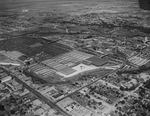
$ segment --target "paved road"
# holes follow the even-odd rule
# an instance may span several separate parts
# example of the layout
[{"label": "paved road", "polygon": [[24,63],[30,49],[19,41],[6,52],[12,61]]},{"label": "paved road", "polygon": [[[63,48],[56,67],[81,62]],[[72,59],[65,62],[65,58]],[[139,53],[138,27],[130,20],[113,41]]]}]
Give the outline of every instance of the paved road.
[{"label": "paved road", "polygon": [[54,108],[59,111],[59,112],[65,116],[72,116],[68,114],[59,107],[54,103],[50,101],[50,100],[45,97],[40,93],[35,90],[22,81],[15,76],[13,75],[11,76],[15,78],[17,82],[21,84],[31,92],[37,96],[37,97],[41,99],[46,103],[53,108]]},{"label": "paved road", "polygon": [[[57,102],[61,101],[63,99],[68,97],[72,95],[76,92],[81,90],[82,89],[91,85],[100,80],[102,78],[99,78],[97,79],[91,83],[88,84],[80,88],[73,92],[69,94],[63,98],[58,100]],[[101,76],[102,77],[106,76],[118,70],[117,68],[116,70],[112,70],[107,72],[104,72],[106,73]]]}]

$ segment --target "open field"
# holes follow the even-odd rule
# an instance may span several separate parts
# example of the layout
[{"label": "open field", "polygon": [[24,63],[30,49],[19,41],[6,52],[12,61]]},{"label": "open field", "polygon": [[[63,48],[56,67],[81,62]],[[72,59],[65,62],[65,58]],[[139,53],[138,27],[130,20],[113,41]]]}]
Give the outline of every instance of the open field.
[{"label": "open field", "polygon": [[45,44],[43,40],[39,39],[35,38],[37,39],[31,38],[16,38],[18,39],[13,39],[1,41],[0,44],[0,50],[11,51],[15,51],[13,50],[19,51],[29,57],[32,57],[38,55],[36,54],[44,53],[50,57],[52,57],[65,53],[69,51],[69,49],[65,49],[65,46],[63,45],[57,44],[59,43],[55,44],[55,43],[48,45],[50,44]]}]

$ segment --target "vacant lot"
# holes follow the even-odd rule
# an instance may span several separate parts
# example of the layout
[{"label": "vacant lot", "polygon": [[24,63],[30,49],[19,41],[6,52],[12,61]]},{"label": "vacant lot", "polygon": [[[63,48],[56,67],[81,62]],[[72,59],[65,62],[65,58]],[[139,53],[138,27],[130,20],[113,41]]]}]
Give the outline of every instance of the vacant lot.
[{"label": "vacant lot", "polygon": [[[47,54],[51,57],[52,57],[63,54],[69,51],[70,50],[63,45],[56,43],[51,43],[53,44],[49,43],[49,44],[44,42],[43,40],[35,38],[18,38],[16,39],[12,39],[1,41],[0,42],[0,50],[12,51],[17,50],[15,51],[19,51],[21,52],[29,57],[33,57],[34,56],[37,54],[43,53]],[[36,45],[41,45],[39,46],[34,46]],[[35,47],[30,47],[33,46]]]}]

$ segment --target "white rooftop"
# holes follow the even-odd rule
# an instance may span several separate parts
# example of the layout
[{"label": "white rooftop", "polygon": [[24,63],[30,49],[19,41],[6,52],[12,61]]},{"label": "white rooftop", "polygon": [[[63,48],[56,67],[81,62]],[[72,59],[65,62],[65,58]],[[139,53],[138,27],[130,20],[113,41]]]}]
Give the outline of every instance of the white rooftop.
[{"label": "white rooftop", "polygon": [[82,63],[76,66],[72,67],[72,69],[77,70],[75,72],[68,75],[63,74],[59,72],[56,73],[66,78],[69,77],[71,77],[83,72],[92,70],[100,68],[93,65],[86,65]]}]

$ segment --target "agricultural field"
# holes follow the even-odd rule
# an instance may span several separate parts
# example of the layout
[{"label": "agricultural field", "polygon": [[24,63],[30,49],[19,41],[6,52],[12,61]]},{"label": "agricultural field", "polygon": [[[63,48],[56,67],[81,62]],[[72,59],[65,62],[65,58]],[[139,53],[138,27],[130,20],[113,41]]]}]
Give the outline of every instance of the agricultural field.
[{"label": "agricultural field", "polygon": [[20,38],[12,39],[1,41],[0,42],[0,50],[11,51],[18,51],[27,56],[28,57],[35,57],[37,54],[37,58],[39,55],[39,59],[41,58],[43,61],[44,59],[43,57],[49,58],[57,56],[65,53],[71,50],[72,49],[66,48],[65,49],[65,45],[60,45],[58,42],[57,44],[53,43],[51,45],[51,41],[46,43],[46,41],[41,39],[35,38],[28,38],[22,37]]}]

